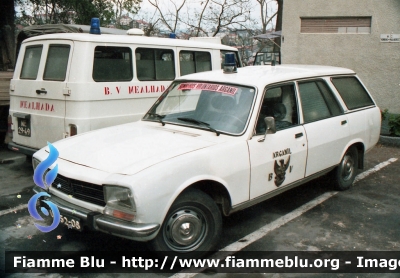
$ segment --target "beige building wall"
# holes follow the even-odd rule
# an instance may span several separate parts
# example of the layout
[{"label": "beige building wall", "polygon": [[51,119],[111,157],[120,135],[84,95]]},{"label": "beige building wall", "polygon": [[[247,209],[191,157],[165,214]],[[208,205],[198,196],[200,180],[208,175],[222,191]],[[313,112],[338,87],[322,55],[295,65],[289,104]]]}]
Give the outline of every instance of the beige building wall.
[{"label": "beige building wall", "polygon": [[[400,42],[381,42],[381,34],[400,34],[400,0],[284,0],[282,33],[283,39],[281,51],[283,64],[314,64],[338,66],[353,69],[359,76],[373,96],[378,105],[382,110],[386,108],[392,113],[400,113]],[[371,16],[371,33],[363,34],[344,34],[300,33],[301,17],[337,17],[341,16]]]}]

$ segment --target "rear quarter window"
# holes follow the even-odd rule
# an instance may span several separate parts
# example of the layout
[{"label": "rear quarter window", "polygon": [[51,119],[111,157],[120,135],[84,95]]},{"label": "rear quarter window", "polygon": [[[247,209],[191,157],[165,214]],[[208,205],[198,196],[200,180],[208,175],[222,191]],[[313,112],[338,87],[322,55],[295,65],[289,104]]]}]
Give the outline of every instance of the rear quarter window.
[{"label": "rear quarter window", "polygon": [[336,77],[331,79],[332,82],[341,96],[347,107],[351,110],[365,107],[370,106],[375,104],[368,93],[356,77]]},{"label": "rear quarter window", "polygon": [[43,46],[41,45],[36,45],[34,46],[30,46],[26,47],[20,77],[22,79],[36,79],[37,77]]}]

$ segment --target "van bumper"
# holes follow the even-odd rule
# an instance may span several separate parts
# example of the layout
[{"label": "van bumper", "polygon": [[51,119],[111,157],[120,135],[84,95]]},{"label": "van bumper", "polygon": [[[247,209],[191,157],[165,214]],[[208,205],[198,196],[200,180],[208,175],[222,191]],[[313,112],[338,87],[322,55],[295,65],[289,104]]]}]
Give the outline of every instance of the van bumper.
[{"label": "van bumper", "polygon": [[8,143],[8,147],[10,150],[18,152],[24,154],[28,156],[33,156],[34,153],[38,151],[38,149],[36,149],[32,148],[17,144],[13,142],[9,142],[11,143]]},{"label": "van bumper", "polygon": [[[152,223],[136,223],[125,221],[97,212],[91,211],[68,202],[56,196],[52,195],[51,197],[43,199],[53,203],[57,206],[61,215],[68,217],[74,217],[79,219],[82,226],[86,226],[91,230],[99,231],[121,237],[139,241],[148,241],[155,237],[156,233],[160,227],[160,224]],[[39,187],[34,187],[34,193],[47,192]]]}]

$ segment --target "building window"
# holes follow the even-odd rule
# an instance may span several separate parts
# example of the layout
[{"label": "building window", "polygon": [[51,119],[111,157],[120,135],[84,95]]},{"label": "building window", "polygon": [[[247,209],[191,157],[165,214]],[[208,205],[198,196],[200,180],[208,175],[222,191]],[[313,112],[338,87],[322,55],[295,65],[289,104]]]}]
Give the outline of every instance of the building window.
[{"label": "building window", "polygon": [[301,18],[301,33],[336,33],[343,34],[341,33],[362,34],[369,34],[371,31],[371,17],[315,17],[311,18],[307,17],[308,18]]}]

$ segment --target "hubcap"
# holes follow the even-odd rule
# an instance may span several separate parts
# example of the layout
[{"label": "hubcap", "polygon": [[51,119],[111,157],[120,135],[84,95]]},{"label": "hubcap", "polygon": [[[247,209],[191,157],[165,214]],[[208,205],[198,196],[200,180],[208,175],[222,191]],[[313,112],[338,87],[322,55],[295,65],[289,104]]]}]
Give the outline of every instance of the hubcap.
[{"label": "hubcap", "polygon": [[201,213],[196,212],[195,210],[189,209],[180,210],[173,214],[171,216],[168,220],[164,229],[164,237],[166,238],[166,242],[172,250],[181,252],[190,251],[197,249],[204,240],[206,232],[206,227],[205,223],[204,218]]},{"label": "hubcap", "polygon": [[352,177],[354,170],[354,161],[352,157],[352,156],[346,154],[344,158],[343,157],[342,168],[342,175],[343,179],[347,181],[348,180]]}]

